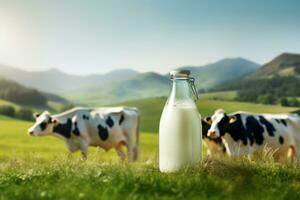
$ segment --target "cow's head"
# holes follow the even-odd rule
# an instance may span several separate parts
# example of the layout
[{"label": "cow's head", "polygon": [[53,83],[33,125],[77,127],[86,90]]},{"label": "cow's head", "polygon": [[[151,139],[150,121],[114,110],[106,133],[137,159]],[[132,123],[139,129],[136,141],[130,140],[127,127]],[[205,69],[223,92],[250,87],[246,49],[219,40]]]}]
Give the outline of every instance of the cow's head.
[{"label": "cow's head", "polygon": [[230,124],[234,123],[236,121],[236,117],[234,116],[228,116],[223,109],[217,109],[211,118],[211,126],[207,133],[207,136],[211,138],[217,138],[222,136],[226,133],[230,131]]},{"label": "cow's head", "polygon": [[202,126],[202,138],[205,138],[209,137],[207,135],[209,128],[210,130],[211,124],[211,119],[210,117],[206,117],[201,120]]},{"label": "cow's head", "polygon": [[58,125],[58,120],[53,118],[48,111],[45,111],[41,114],[36,113],[35,112],[34,117],[36,121],[34,125],[30,128],[28,130],[28,134],[34,136],[39,136],[51,134],[53,132],[53,128],[57,123]]}]

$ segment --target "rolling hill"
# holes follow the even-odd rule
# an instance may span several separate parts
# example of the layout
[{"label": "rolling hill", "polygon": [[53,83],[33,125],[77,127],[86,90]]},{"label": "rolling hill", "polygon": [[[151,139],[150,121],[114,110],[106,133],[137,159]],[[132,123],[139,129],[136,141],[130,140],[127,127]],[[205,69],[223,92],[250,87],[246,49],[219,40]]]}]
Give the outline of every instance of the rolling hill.
[{"label": "rolling hill", "polygon": [[252,79],[259,78],[265,78],[276,75],[281,76],[288,76],[299,75],[300,73],[300,54],[284,53],[276,57],[272,60],[264,65],[258,70],[254,73],[249,76],[248,78],[254,78]]},{"label": "rolling hill", "polygon": [[45,109],[53,111],[61,110],[66,105],[72,104],[68,100],[55,94],[48,93],[42,92],[36,89],[30,87],[26,87],[20,84],[10,80],[0,78],[0,106],[4,109],[8,107],[11,107],[18,111],[26,109],[28,110],[39,111],[45,110]]},{"label": "rolling hill", "polygon": [[[300,103],[295,99],[290,99],[290,97],[300,97],[300,54],[283,53],[273,59],[251,74],[233,82],[228,82],[221,85],[215,88],[215,90],[228,91],[234,90],[238,91],[237,100],[270,104],[274,104],[279,103],[286,106],[296,106],[300,105]],[[292,102],[287,102],[290,100]]]},{"label": "rolling hill", "polygon": [[226,58],[214,63],[209,64],[201,67],[189,66],[183,67],[178,69],[186,69],[191,71],[193,76],[197,78],[196,85],[198,89],[207,89],[212,88],[227,81],[237,79],[245,76],[257,70],[260,66],[258,64],[243,58]]},{"label": "rolling hill", "polygon": [[[67,98],[73,101],[86,104],[109,103],[142,98],[167,95],[170,87],[170,81],[168,75],[164,75],[152,72],[141,73],[128,69],[116,70],[106,74],[98,74],[83,76],[67,74],[56,69],[52,69],[45,71],[40,71],[30,72],[11,67],[0,65],[0,77],[7,78],[18,82],[26,86],[33,87],[43,91],[54,93]],[[226,81],[239,78],[248,74],[257,69],[260,66],[257,64],[242,58],[228,58],[203,66],[185,66],[178,69],[188,69],[192,71],[192,76],[196,78],[196,84],[197,88],[207,89]]]},{"label": "rolling hill", "polygon": [[54,93],[67,91],[74,90],[82,89],[96,85],[103,86],[106,84],[108,85],[112,82],[117,81],[123,81],[128,79],[136,75],[137,73],[136,71],[128,69],[117,70],[109,73],[100,75],[94,74],[86,76],[73,75],[65,73],[57,69],[53,69],[42,71],[27,71],[16,68],[10,66],[0,65],[0,77],[15,81],[26,86],[36,88],[42,91]]},{"label": "rolling hill", "polygon": [[[83,103],[92,104],[120,102],[128,100],[138,99],[142,98],[164,96],[168,95],[171,85],[168,75],[163,75],[152,72],[140,73],[128,80],[116,82],[104,87],[95,85],[94,87],[87,88],[83,91],[79,90],[63,93],[68,98]],[[192,76],[196,78],[196,85],[198,89],[200,88],[205,89],[213,87],[218,84],[222,83],[226,81],[236,79],[246,75],[256,70],[259,66],[253,62],[240,58],[234,58],[230,59],[225,59],[208,65],[196,67],[197,66],[187,66],[178,69],[186,69],[191,70]]]}]

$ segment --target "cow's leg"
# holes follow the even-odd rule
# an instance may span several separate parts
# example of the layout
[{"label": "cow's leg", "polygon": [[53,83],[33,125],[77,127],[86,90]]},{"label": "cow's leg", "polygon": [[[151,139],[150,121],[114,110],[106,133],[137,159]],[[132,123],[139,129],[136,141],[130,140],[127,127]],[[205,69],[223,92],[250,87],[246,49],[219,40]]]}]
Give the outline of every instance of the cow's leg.
[{"label": "cow's leg", "polygon": [[82,138],[81,138],[79,142],[80,144],[80,149],[82,156],[83,160],[86,160],[88,155],[88,142]]},{"label": "cow's leg", "polygon": [[115,149],[118,155],[121,159],[123,162],[125,160],[126,156],[126,155],[123,149],[124,142],[120,142],[116,145]]},{"label": "cow's leg", "polygon": [[137,135],[136,131],[137,131],[135,127],[133,128],[127,132],[127,141],[128,141],[126,145],[127,149],[127,151],[128,161],[131,162],[136,161],[138,157],[138,148]]},{"label": "cow's leg", "polygon": [[289,146],[288,151],[288,156],[287,154],[288,158],[288,159],[291,164],[295,163],[296,159],[296,150],[294,145],[290,145],[292,146]]},{"label": "cow's leg", "polygon": [[72,154],[78,150],[79,149],[78,145],[76,145],[74,141],[72,139],[68,139],[67,141],[66,139],[66,144],[69,151],[68,154],[68,159],[71,159],[72,158]]}]

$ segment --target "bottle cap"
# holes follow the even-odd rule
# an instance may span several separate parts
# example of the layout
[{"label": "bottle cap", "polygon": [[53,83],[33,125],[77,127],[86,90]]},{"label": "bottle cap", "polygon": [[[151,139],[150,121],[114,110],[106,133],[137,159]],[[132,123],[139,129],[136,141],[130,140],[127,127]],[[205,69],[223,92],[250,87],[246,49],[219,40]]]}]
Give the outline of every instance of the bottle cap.
[{"label": "bottle cap", "polygon": [[170,72],[170,76],[173,77],[187,77],[191,74],[190,70],[173,70],[171,71]]}]

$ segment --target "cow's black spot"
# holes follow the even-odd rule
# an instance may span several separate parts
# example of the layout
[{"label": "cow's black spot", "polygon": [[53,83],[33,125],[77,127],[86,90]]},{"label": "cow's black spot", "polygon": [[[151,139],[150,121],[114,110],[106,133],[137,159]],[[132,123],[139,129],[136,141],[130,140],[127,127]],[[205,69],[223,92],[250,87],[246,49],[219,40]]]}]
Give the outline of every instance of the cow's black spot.
[{"label": "cow's black spot", "polygon": [[285,125],[286,127],[287,125],[287,124],[286,120],[282,119],[281,120],[280,119],[281,123]]},{"label": "cow's black spot", "polygon": [[263,135],[264,129],[256,119],[252,116],[248,116],[246,120],[246,129],[247,135],[252,136],[254,137],[255,143],[259,145],[263,144],[264,139]]},{"label": "cow's black spot", "polygon": [[225,114],[223,118],[221,119],[217,125],[220,132],[221,137],[222,136],[227,132],[228,132],[230,127],[229,122],[229,117]]},{"label": "cow's black spot", "polygon": [[119,125],[121,125],[124,120],[124,115],[122,113],[121,116],[119,120]]},{"label": "cow's black spot", "polygon": [[83,114],[82,118],[85,120],[89,120],[89,116],[88,116],[84,114]]},{"label": "cow's black spot", "polygon": [[107,140],[108,136],[108,131],[106,127],[103,127],[100,123],[97,128],[98,128],[98,133],[102,141],[103,139],[103,141]]},{"label": "cow's black spot", "polygon": [[234,140],[235,141],[241,140],[244,145],[247,145],[249,139],[250,145],[252,145],[254,141],[254,137],[251,135],[247,134],[247,132],[244,126],[242,121],[241,116],[240,114],[235,114],[236,119],[235,122],[230,124],[228,119],[228,122],[229,128],[228,132],[230,135]]},{"label": "cow's black spot", "polygon": [[57,133],[67,138],[70,138],[71,136],[72,122],[70,118],[68,118],[67,122],[63,124],[59,123],[54,127],[53,132]]},{"label": "cow's black spot", "polygon": [[275,119],[275,120],[277,123],[281,123],[279,119]]},{"label": "cow's black spot", "polygon": [[279,138],[279,143],[282,144],[284,143],[284,139],[281,135]]},{"label": "cow's black spot", "polygon": [[74,122],[74,128],[72,132],[74,135],[79,136],[80,134],[80,132],[78,128],[77,122]]},{"label": "cow's black spot", "polygon": [[202,128],[202,138],[207,138],[211,139],[211,138],[207,136],[207,133],[211,126],[211,125],[206,122],[207,121],[201,120]]},{"label": "cow's black spot", "polygon": [[44,122],[40,123],[41,132],[42,131],[44,131],[46,129],[47,125],[47,123],[45,122]]},{"label": "cow's black spot", "polygon": [[273,125],[272,123],[271,123],[262,116],[259,116],[259,119],[261,123],[265,125],[266,128],[268,133],[270,136],[274,136],[274,133],[276,130]]},{"label": "cow's black spot", "polygon": [[106,123],[111,129],[113,127],[114,123],[111,117],[110,116],[106,119]]}]

